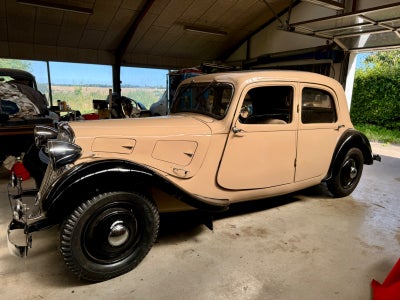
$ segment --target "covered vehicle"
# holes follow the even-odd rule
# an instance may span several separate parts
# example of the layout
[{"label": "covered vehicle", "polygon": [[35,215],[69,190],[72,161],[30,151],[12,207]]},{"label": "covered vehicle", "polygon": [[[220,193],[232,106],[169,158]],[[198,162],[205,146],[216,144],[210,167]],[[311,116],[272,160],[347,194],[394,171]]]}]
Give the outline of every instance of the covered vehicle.
[{"label": "covered vehicle", "polygon": [[6,113],[10,116],[22,117],[29,116],[44,115],[48,114],[48,107],[49,105],[46,98],[38,89],[35,77],[29,72],[22,70],[6,68],[0,68],[0,89],[1,109],[3,113]]},{"label": "covered vehicle", "polygon": [[[370,165],[378,157],[373,155],[368,139],[354,128],[351,122],[343,89],[337,81],[317,74],[291,71],[251,71],[203,75],[185,80],[180,84],[168,116],[149,118],[122,119],[61,123],[57,131],[45,126],[36,127],[36,144],[47,151],[50,161],[45,176],[37,192],[34,205],[28,206],[16,177],[11,179],[18,191],[9,193],[14,215],[8,229],[8,243],[15,254],[25,256],[32,244],[32,233],[60,223],[60,251],[69,269],[78,277],[91,281],[102,281],[125,273],[134,268],[145,257],[157,237],[160,212],[199,209],[211,212],[224,211],[233,203],[265,198],[288,193],[325,182],[334,197],[348,196],[356,187],[360,179],[364,164]],[[18,234],[24,234],[26,243],[17,243]]]},{"label": "covered vehicle", "polygon": [[49,116],[48,102],[45,96],[38,89],[35,77],[29,72],[22,70],[6,68],[0,68],[0,129],[2,133],[0,140],[0,162],[10,156],[21,156],[21,153],[26,153],[29,148],[33,143],[33,127],[37,124],[52,124],[53,120]]}]

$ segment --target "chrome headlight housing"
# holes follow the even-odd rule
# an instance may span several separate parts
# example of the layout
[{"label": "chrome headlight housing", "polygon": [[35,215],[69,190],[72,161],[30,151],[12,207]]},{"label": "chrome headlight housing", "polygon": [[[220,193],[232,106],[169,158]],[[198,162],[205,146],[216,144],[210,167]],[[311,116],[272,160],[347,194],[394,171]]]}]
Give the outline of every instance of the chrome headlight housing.
[{"label": "chrome headlight housing", "polygon": [[66,165],[74,163],[81,155],[82,149],[81,147],[75,144],[69,142],[57,140],[48,140],[47,145],[47,152],[51,163],[54,169],[57,169]]},{"label": "chrome headlight housing", "polygon": [[60,122],[58,125],[58,140],[71,143],[74,143],[75,139],[75,135],[74,132],[68,123],[68,122],[63,121],[65,122]]},{"label": "chrome headlight housing", "polygon": [[59,122],[58,125],[58,130],[52,127],[48,126],[39,125],[35,127],[34,131],[35,139],[35,143],[37,147],[43,147],[46,145],[45,151],[49,157],[51,163],[53,168],[56,169],[75,162],[81,155],[82,149],[78,145],[74,144],[75,139],[75,135],[72,129],[67,122]]},{"label": "chrome headlight housing", "polygon": [[53,127],[42,125],[37,125],[34,129],[34,135],[35,145],[40,148],[41,147],[45,146],[48,140],[51,139],[56,139],[58,134],[58,131]]}]

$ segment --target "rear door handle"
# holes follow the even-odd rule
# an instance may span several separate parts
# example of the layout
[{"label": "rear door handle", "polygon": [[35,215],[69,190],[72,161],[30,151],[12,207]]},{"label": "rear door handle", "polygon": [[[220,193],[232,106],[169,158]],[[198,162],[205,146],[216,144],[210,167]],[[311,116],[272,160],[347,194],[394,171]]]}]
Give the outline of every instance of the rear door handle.
[{"label": "rear door handle", "polygon": [[335,130],[339,131],[341,127],[342,128],[343,128],[346,126],[342,124],[340,126],[339,124]]}]

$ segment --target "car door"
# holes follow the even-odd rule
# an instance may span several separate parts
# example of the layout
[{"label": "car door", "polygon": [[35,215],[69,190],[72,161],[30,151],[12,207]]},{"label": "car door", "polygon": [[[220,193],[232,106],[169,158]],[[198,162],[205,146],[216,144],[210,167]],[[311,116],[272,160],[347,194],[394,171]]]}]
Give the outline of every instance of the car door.
[{"label": "car door", "polygon": [[220,165],[217,177],[218,184],[227,189],[236,190],[265,188],[275,186],[292,183],[294,179],[294,165],[296,154],[297,124],[297,115],[293,112],[294,104],[295,84],[292,85],[284,82],[276,82],[274,83],[261,83],[249,85],[241,94],[242,99],[239,103],[239,110],[234,120],[232,129],[228,136],[224,153]]},{"label": "car door", "polygon": [[341,134],[345,128],[340,122],[337,97],[333,90],[326,86],[305,83],[300,85],[300,98],[299,117],[298,140],[296,170],[295,181],[297,182],[325,176],[330,164],[334,149]]}]

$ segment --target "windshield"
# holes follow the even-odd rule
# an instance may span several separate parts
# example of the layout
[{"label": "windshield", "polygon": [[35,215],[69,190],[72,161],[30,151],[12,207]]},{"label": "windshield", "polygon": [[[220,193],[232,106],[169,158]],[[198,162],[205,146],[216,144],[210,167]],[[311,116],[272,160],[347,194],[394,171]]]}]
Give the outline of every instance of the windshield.
[{"label": "windshield", "polygon": [[212,82],[210,83],[192,83],[184,85],[180,87],[172,104],[171,113],[189,112],[207,115],[221,120],[225,115],[229,107],[233,93],[233,88],[231,84]]}]

